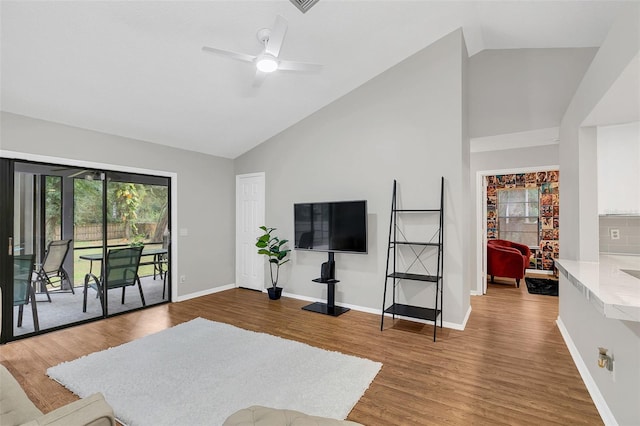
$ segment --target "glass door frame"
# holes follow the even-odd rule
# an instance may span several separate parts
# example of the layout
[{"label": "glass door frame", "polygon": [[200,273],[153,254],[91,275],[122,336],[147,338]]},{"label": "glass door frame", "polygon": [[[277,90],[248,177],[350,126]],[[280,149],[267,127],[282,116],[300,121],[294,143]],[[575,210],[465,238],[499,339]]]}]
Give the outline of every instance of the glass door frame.
[{"label": "glass door frame", "polygon": [[[2,285],[2,283],[13,283],[13,234],[14,214],[13,209],[14,203],[13,199],[14,173],[13,161],[4,158],[0,158],[0,218],[2,218],[0,222],[0,293],[2,296],[0,331],[0,343],[4,343],[13,338],[13,295],[14,297],[13,285]],[[10,331],[8,337],[5,331]]]},{"label": "glass door frame", "polygon": [[[167,183],[167,199],[168,205],[167,216],[167,224],[169,237],[173,234],[172,224],[177,208],[175,204],[176,196],[176,183],[177,175],[174,173],[90,163],[80,161],[76,164],[70,164],[68,159],[47,158],[35,155],[9,152],[0,150],[0,232],[0,287],[2,291],[2,318],[0,324],[1,329],[0,344],[15,340],[89,322],[100,320],[108,317],[109,313],[105,309],[105,314],[97,317],[45,329],[38,332],[30,332],[16,336],[14,334],[13,285],[4,285],[4,283],[13,283],[13,237],[15,216],[14,215],[14,179],[16,162],[36,164],[53,167],[88,168],[102,172],[104,177],[109,173],[119,176],[140,176],[142,180],[164,178]],[[147,306],[155,306],[173,301],[177,292],[173,286],[174,282],[177,245],[169,238],[167,258],[169,274],[166,278],[167,282],[168,296],[164,301]],[[103,178],[103,207],[103,230],[106,229],[106,186],[107,180]],[[107,256],[107,234],[103,231],[103,257]],[[146,307],[141,307],[125,312],[132,312]],[[36,236],[41,240],[45,236]],[[73,227],[73,217],[70,223]],[[69,220],[63,217],[62,221]]]}]

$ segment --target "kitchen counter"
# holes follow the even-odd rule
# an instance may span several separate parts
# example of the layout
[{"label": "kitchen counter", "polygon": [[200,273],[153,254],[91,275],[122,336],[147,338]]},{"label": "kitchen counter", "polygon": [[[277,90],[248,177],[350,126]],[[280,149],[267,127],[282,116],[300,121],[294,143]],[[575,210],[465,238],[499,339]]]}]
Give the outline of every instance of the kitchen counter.
[{"label": "kitchen counter", "polygon": [[640,279],[622,270],[640,271],[640,256],[608,255],[601,254],[598,262],[590,262],[556,259],[555,263],[560,273],[590,301],[596,308],[600,312],[607,318],[640,322]]}]

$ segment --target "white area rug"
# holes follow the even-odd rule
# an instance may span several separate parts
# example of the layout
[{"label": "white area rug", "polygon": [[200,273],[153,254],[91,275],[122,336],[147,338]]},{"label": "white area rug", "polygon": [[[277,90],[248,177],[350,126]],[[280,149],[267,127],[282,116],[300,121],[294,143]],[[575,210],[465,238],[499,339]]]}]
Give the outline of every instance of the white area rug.
[{"label": "white area rug", "polygon": [[292,409],[315,415],[344,420],[380,370],[382,363],[329,351],[266,334],[249,331],[225,324],[198,318],[193,320],[134,341],[49,368],[48,375],[79,396],[84,397],[96,392],[102,392],[120,421],[130,426],[153,425],[221,425],[229,415],[240,409],[255,405]]}]

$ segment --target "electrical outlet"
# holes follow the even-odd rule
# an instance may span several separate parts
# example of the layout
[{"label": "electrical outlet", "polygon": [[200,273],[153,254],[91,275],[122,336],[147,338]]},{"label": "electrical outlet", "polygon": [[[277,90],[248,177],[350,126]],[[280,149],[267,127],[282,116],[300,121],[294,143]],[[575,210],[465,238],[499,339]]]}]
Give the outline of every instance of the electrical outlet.
[{"label": "electrical outlet", "polygon": [[615,361],[612,356],[611,365],[611,367],[609,371],[610,371],[611,374],[611,378],[613,382],[616,382],[616,369],[614,369],[614,365]]},{"label": "electrical outlet", "polygon": [[179,281],[181,284],[186,282],[186,275],[181,275]]},{"label": "electrical outlet", "polygon": [[619,240],[620,238],[620,233],[619,229],[610,229],[610,238],[613,240]]},{"label": "electrical outlet", "polygon": [[[599,347],[598,350],[599,351],[598,358],[598,365],[600,368],[604,368],[613,374],[614,368],[614,361],[613,354],[608,354],[608,348]],[[615,374],[612,379],[615,381]]]}]

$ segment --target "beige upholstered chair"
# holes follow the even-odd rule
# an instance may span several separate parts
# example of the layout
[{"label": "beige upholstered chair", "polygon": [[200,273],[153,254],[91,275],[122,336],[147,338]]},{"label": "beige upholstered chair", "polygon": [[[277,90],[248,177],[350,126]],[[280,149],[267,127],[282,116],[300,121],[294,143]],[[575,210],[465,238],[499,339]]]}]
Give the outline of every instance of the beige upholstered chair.
[{"label": "beige upholstered chair", "polygon": [[115,420],[112,409],[103,398],[102,394],[97,393],[59,408],[44,415],[31,401],[12,375],[4,366],[0,365],[0,426],[15,426],[19,425],[32,426],[115,426]]},{"label": "beige upholstered chair", "polygon": [[259,406],[254,406],[240,410],[233,414],[224,422],[223,426],[363,426],[358,423],[315,416],[311,416],[297,411],[271,408]]}]

